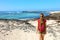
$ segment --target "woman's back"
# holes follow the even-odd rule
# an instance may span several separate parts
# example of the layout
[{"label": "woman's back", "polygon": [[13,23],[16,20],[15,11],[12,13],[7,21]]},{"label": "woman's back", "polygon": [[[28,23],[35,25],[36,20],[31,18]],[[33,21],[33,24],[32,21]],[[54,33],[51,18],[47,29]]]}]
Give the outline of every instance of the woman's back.
[{"label": "woman's back", "polygon": [[41,22],[39,18],[38,21],[38,29],[40,32],[44,32],[45,31],[45,27],[46,19],[43,20],[43,24],[41,26],[40,22]]}]

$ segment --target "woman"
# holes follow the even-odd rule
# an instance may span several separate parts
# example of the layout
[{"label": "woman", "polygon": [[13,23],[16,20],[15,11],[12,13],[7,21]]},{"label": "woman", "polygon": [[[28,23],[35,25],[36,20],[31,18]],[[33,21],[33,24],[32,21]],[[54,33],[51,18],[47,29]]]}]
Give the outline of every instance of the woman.
[{"label": "woman", "polygon": [[40,40],[44,40],[44,36],[46,33],[46,19],[44,18],[44,14],[42,12],[40,15],[40,19],[38,19],[38,24],[37,31],[39,31],[40,35]]}]

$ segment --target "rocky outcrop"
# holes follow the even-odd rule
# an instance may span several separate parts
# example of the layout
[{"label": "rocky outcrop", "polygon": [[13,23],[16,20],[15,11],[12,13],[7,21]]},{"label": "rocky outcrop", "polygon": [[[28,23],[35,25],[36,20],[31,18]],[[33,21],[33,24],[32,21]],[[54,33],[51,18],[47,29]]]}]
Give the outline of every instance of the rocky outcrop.
[{"label": "rocky outcrop", "polygon": [[51,20],[49,19],[54,20],[60,20],[60,13],[53,13],[51,14],[50,12],[50,15],[45,17],[45,18]]}]

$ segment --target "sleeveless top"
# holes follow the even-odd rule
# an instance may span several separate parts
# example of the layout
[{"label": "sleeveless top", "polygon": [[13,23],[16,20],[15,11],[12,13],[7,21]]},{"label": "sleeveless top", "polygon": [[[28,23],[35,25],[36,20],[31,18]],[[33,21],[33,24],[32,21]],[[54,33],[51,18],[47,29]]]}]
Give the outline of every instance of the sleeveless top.
[{"label": "sleeveless top", "polygon": [[[45,30],[45,24],[40,25],[40,19],[38,19],[38,29],[40,32],[44,32]],[[46,23],[46,19],[44,19],[44,23]]]}]

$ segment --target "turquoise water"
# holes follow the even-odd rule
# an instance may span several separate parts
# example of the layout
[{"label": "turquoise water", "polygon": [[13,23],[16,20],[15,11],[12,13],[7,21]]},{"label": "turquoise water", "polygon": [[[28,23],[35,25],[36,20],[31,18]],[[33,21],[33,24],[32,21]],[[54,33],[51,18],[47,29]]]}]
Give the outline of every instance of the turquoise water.
[{"label": "turquoise water", "polygon": [[[35,18],[39,18],[40,17],[40,13],[28,13],[24,12],[26,13],[18,12],[0,12],[0,19],[28,19]],[[47,16],[50,14],[46,12],[45,13],[44,11],[44,15]]]}]

